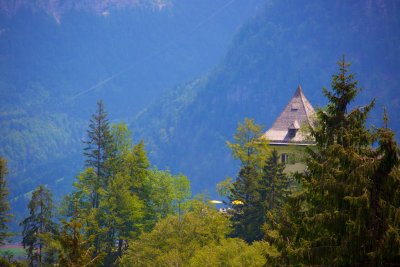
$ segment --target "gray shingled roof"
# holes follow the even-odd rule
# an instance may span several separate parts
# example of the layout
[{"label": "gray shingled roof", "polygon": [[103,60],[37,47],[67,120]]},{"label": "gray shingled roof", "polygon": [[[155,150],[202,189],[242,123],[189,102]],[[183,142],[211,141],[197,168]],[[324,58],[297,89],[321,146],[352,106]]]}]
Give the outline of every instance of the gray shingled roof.
[{"label": "gray shingled roof", "polygon": [[[269,130],[263,136],[270,141],[270,144],[288,144],[290,143],[302,145],[311,144],[314,142],[310,137],[304,136],[302,132],[298,130],[303,124],[313,125],[313,118],[315,113],[314,109],[311,104],[307,99],[304,94],[300,85],[299,85],[294,95],[288,104]],[[289,134],[289,128],[292,131]],[[293,136],[294,131],[296,134]]]}]

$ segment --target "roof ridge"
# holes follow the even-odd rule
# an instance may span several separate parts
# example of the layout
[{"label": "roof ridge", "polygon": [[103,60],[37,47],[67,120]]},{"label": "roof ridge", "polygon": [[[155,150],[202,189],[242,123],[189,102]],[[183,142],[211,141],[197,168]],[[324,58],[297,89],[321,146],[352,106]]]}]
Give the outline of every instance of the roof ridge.
[{"label": "roof ridge", "polygon": [[300,95],[301,103],[303,104],[303,108],[304,108],[307,119],[307,122],[310,123],[310,120],[309,115],[307,111],[306,105],[305,105],[303,97],[305,98],[305,96],[302,90],[300,84],[298,87],[300,90]]},{"label": "roof ridge", "polygon": [[289,134],[289,130],[298,129],[300,128],[300,124],[306,123],[311,126],[313,125],[312,120],[312,114],[314,113],[314,109],[302,90],[301,85],[299,84],[294,94],[285,106],[270,128],[265,132],[264,137],[274,142],[302,142],[305,137],[300,133],[296,134],[294,137]]},{"label": "roof ridge", "polygon": [[306,97],[303,92],[300,86],[299,84],[299,86],[301,91],[300,98],[304,108],[306,114],[307,120],[307,121],[311,126],[311,119],[310,117],[309,110],[307,109],[305,101],[307,101],[311,106],[311,104]]}]

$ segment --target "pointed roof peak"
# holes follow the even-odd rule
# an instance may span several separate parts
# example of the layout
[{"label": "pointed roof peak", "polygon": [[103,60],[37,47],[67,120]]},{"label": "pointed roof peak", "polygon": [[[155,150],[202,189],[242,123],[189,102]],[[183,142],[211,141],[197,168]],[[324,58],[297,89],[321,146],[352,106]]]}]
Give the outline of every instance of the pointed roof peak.
[{"label": "pointed roof peak", "polygon": [[289,130],[297,130],[304,124],[313,125],[313,115],[315,112],[311,104],[305,96],[300,85],[299,84],[294,95],[286,106],[285,108],[273,124],[271,128],[264,134],[264,137],[270,140],[272,144],[299,143],[309,143],[306,137],[301,134],[297,134],[294,137],[289,134]]},{"label": "pointed roof peak", "polygon": [[294,96],[299,96],[303,94],[302,88],[300,84],[299,84],[295,92]]}]

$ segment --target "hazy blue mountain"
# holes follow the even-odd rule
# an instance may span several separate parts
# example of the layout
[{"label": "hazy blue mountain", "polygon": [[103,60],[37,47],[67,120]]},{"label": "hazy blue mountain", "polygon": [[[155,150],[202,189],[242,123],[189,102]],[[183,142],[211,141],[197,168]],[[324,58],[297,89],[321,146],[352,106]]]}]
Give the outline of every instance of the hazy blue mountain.
[{"label": "hazy blue mountain", "polygon": [[[174,172],[182,172],[190,177],[195,193],[206,190],[213,194],[216,182],[229,175],[235,175],[237,164],[231,156],[224,142],[232,137],[238,122],[249,116],[268,127],[279,114],[300,82],[308,99],[316,106],[325,104],[320,88],[330,86],[331,75],[337,70],[335,63],[344,54],[353,64],[352,68],[364,89],[357,105],[363,105],[375,96],[377,107],[370,120],[379,125],[383,105],[387,106],[391,117],[390,125],[399,133],[400,127],[400,98],[398,92],[400,84],[400,30],[399,1],[265,1],[259,0],[233,1],[217,0],[171,1],[163,8],[154,8],[153,1],[138,1],[144,5],[131,5],[132,1],[111,1],[115,3],[129,3],[125,6],[104,4],[110,1],[20,1],[10,11],[4,12],[5,1],[0,1],[0,58],[0,154],[9,158],[13,212],[17,213],[25,209],[26,194],[40,183],[46,183],[58,196],[70,190],[73,178],[82,167],[82,144],[90,115],[94,112],[96,99],[103,99],[112,121],[127,121],[134,133],[134,139],[144,138],[152,161],[161,168],[167,166]],[[70,4],[51,6],[49,2]]]},{"label": "hazy blue mountain", "polygon": [[290,99],[300,82],[307,97],[314,106],[324,106],[321,87],[330,87],[331,75],[337,71],[336,62],[345,54],[347,60],[353,62],[352,69],[364,90],[355,105],[364,105],[373,98],[377,99],[376,108],[370,119],[371,123],[380,124],[383,106],[387,106],[391,119],[390,126],[399,132],[400,128],[400,119],[397,114],[400,110],[400,16],[400,1],[281,1],[266,1],[266,6],[239,31],[225,57],[211,72],[166,94],[156,103],[135,117],[131,125],[150,146],[152,159],[161,167],[168,166],[174,171],[183,172],[191,178],[195,191],[207,191],[214,194],[215,183],[229,175],[235,175],[237,165],[231,157],[225,142],[231,139],[239,121],[243,121],[245,117],[254,118],[257,122],[269,127]]},{"label": "hazy blue mountain", "polygon": [[0,154],[9,160],[9,174],[13,211],[25,210],[26,193],[41,183],[47,184],[58,197],[70,190],[73,179],[82,168],[82,143],[90,116],[95,111],[97,99],[103,99],[112,121],[127,121],[166,91],[206,73],[222,59],[240,25],[255,13],[262,0],[230,1],[220,0],[168,1],[101,1],[50,1],[0,1]]}]

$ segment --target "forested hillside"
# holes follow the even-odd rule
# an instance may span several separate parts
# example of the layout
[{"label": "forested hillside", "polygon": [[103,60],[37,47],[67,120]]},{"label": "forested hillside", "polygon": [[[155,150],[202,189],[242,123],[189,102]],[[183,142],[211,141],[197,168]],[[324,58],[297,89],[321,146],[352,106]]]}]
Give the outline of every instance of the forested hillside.
[{"label": "forested hillside", "polygon": [[236,167],[225,143],[232,135],[238,123],[245,117],[253,118],[258,122],[269,128],[291,97],[300,82],[307,97],[314,106],[321,106],[325,104],[321,94],[322,87],[329,87],[335,63],[344,53],[350,62],[363,90],[354,105],[365,105],[368,99],[377,98],[377,107],[369,118],[369,122],[378,125],[385,105],[392,119],[390,124],[396,131],[400,131],[400,118],[396,115],[400,109],[400,99],[398,92],[400,81],[398,74],[400,70],[400,5],[398,1],[267,1],[263,9],[242,28],[235,37],[223,61],[215,67],[213,71],[164,95],[155,105],[146,109],[135,118],[131,125],[150,146],[150,157],[160,166],[170,166],[172,170],[183,171],[192,180],[194,191],[208,190],[212,192],[214,183],[234,173]]},{"label": "forested hillside", "polygon": [[[55,190],[56,197],[71,189],[71,182],[82,165],[81,149],[89,117],[98,99],[104,99],[112,120],[127,120],[158,97],[163,92],[205,73],[222,58],[237,29],[246,19],[254,14],[261,0],[229,2],[223,1],[150,1],[0,1],[0,154],[8,159],[12,203],[14,210],[23,210],[29,192],[40,183],[46,184]],[[163,2],[167,5],[158,8]]]},{"label": "forested hillside", "polygon": [[[363,107],[350,107],[362,90],[344,57],[337,63],[338,70],[332,75],[332,86],[321,91],[328,103],[316,111],[312,124],[303,128],[315,142],[312,147],[302,147],[306,172],[285,173],[285,163],[276,150],[263,135],[262,127],[251,118],[240,122],[231,142],[226,142],[234,159],[240,160],[240,167],[233,179],[229,178],[216,185],[220,196],[225,198],[224,202],[213,200],[206,194],[192,195],[190,181],[184,174],[173,175],[169,170],[160,170],[149,161],[143,140],[135,143],[131,138],[132,134],[125,123],[110,123],[103,101],[98,101],[96,110],[90,119],[83,151],[85,166],[73,182],[73,188],[60,203],[54,203],[52,191],[40,184],[32,193],[26,209],[30,212],[21,221],[22,245],[0,246],[0,265],[5,266],[206,266],[294,266],[300,265],[325,266],[396,266],[400,261],[400,172],[399,147],[395,139],[395,133],[389,126],[390,119],[385,108],[382,118],[383,127],[368,127],[367,118],[377,103],[373,98]],[[8,202],[7,160],[0,156],[0,245],[7,243],[7,237],[12,236],[7,225],[13,215]],[[224,208],[217,209],[217,204],[224,204]]]},{"label": "forested hillside", "polygon": [[[400,151],[399,146],[400,112],[400,2],[396,0],[334,0],[330,1],[308,0],[98,0],[94,1],[0,0],[0,266],[314,266],[398,266],[400,261]],[[291,98],[299,84],[316,110],[311,122],[300,126],[295,118],[286,135],[294,137],[297,130],[315,143],[311,146],[286,146],[300,154],[304,171],[289,173],[284,157],[263,135]],[[295,103],[290,114],[302,114]]]},{"label": "forested hillside", "polygon": [[362,105],[373,96],[377,99],[377,106],[368,121],[379,125],[383,105],[387,107],[393,128],[398,132],[400,123],[397,115],[400,101],[398,96],[400,60],[398,1],[332,1],[325,3],[315,1],[220,1],[171,1],[160,10],[149,5],[105,6],[101,12],[93,6],[79,8],[75,5],[61,7],[58,19],[50,14],[47,4],[35,9],[33,4],[21,4],[0,16],[0,69],[0,154],[8,158],[12,205],[17,210],[21,210],[31,190],[39,183],[45,183],[55,190],[56,197],[68,190],[82,163],[81,149],[88,118],[97,100],[103,99],[113,122],[122,120],[128,123],[136,140],[143,138],[149,150],[149,158],[160,168],[168,167],[174,173],[183,172],[191,179],[194,192],[207,191],[214,195],[216,182],[234,174],[238,164],[230,157],[225,142],[231,137],[239,121],[246,117],[253,118],[268,128],[290,98],[300,82],[309,101],[315,106],[324,105],[320,92],[323,86],[329,86],[335,62],[345,53],[364,89],[355,105]]}]

